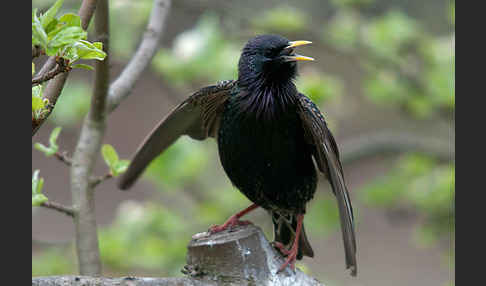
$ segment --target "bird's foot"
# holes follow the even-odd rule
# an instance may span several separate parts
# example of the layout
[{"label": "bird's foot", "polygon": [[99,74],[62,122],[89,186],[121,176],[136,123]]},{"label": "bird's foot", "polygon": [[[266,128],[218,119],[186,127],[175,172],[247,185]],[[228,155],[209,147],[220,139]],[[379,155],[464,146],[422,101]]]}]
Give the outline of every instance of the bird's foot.
[{"label": "bird's foot", "polygon": [[282,254],[286,256],[286,259],[277,272],[277,274],[281,272],[290,264],[291,269],[295,271],[295,263],[298,251],[298,247],[296,246],[299,244],[294,243],[294,244],[290,250],[287,250],[283,245],[283,244],[277,242],[277,245],[275,245],[282,253]]},{"label": "bird's foot", "polygon": [[259,206],[255,204],[250,205],[250,206],[236,214],[232,216],[222,225],[214,225],[209,228],[208,232],[211,234],[217,233],[227,229],[227,228],[231,228],[235,226],[246,225],[253,224],[249,221],[245,221],[239,220],[241,217],[255,209]]},{"label": "bird's foot", "polygon": [[281,243],[277,243],[276,246],[284,255],[286,254],[287,256],[285,261],[281,266],[277,272],[277,274],[284,270],[290,263],[290,265],[292,270],[295,270],[295,263],[298,252],[299,242],[300,234],[301,236],[302,227],[304,216],[303,214],[298,214],[297,217],[297,225],[295,233],[296,233],[294,241],[290,250],[287,250]]},{"label": "bird's foot", "polygon": [[253,224],[249,221],[245,220],[239,220],[239,217],[236,215],[232,215],[224,224],[220,225],[214,225],[209,228],[208,232],[211,234],[217,233],[225,230],[229,228],[231,229],[232,228],[236,226],[246,225]]},{"label": "bird's foot", "polygon": [[271,243],[273,246],[275,248],[284,256],[286,257],[287,256],[291,253],[290,252],[285,246],[285,245],[280,242],[276,241],[275,241]]}]

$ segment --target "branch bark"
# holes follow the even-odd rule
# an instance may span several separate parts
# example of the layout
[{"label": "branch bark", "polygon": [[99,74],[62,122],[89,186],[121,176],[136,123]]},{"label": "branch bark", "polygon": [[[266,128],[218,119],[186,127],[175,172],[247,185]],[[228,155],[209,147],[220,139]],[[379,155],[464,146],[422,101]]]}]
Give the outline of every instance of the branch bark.
[{"label": "branch bark", "polygon": [[50,80],[47,84],[43,97],[49,100],[49,104],[47,108],[47,112],[41,119],[35,120],[32,117],[32,136],[34,136],[38,130],[52,112],[57,101],[62,91],[64,85],[67,78],[68,72],[62,73],[57,75],[54,79]]},{"label": "branch bark", "polygon": [[130,93],[141,74],[151,61],[157,49],[164,28],[164,24],[169,12],[171,1],[169,0],[154,0],[150,18],[142,41],[135,54],[119,76],[111,85],[109,90],[107,107],[109,112],[113,111]]},{"label": "branch bark", "polygon": [[65,214],[69,216],[74,217],[75,213],[73,208],[68,207],[54,202],[48,201],[43,203],[42,202],[41,206],[47,208],[55,210]]},{"label": "branch bark", "polygon": [[101,268],[95,211],[95,205],[94,194],[90,179],[94,165],[98,156],[104,134],[106,124],[105,119],[105,104],[109,81],[108,22],[108,0],[100,0],[96,8],[95,27],[95,34],[100,38],[103,43],[103,48],[107,54],[106,58],[102,61],[95,61],[95,78],[93,94],[90,109],[83,123],[79,140],[73,155],[71,173],[71,189],[73,204],[76,210],[76,214],[74,218],[77,256],[78,260],[79,271],[81,275],[88,275],[97,276],[101,275]]},{"label": "branch bark", "polygon": [[61,58],[57,58],[56,61],[56,67],[51,70],[45,73],[41,73],[32,79],[32,86],[38,85],[53,78],[57,75],[61,73],[70,71],[71,69],[68,65],[67,61],[65,59]]},{"label": "branch bark", "polygon": [[42,48],[38,45],[34,45],[36,46],[32,46],[32,59],[34,59],[34,58],[44,54],[46,53],[41,49]]},{"label": "branch bark", "polygon": [[280,285],[311,286],[323,286],[319,281],[305,274],[298,269],[294,271],[288,268],[278,275],[276,273],[284,259],[270,244],[259,227],[249,225],[235,228],[231,231],[226,231],[210,235],[206,233],[195,234],[188,246],[187,263],[182,272],[188,276],[180,278],[161,278],[129,277],[113,278],[78,276],[64,276],[36,277],[32,279],[32,286],[75,285],[152,285],[177,285],[182,286],[193,285],[202,286],[225,285]]}]

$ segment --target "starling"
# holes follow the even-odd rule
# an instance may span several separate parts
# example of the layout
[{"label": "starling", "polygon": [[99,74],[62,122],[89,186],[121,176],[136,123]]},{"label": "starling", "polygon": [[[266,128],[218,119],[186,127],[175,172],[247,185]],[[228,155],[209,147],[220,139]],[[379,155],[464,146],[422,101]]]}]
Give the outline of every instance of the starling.
[{"label": "starling", "polygon": [[217,141],[220,161],[232,184],[253,203],[246,209],[230,217],[223,225],[210,227],[210,232],[218,232],[233,226],[250,223],[239,218],[258,207],[268,210],[274,225],[274,245],[286,258],[279,271],[290,265],[294,270],[296,260],[306,256],[313,257],[314,253],[307,239],[303,223],[307,203],[313,198],[317,184],[317,170],[323,173],[329,181],[337,200],[345,252],[346,268],[351,268],[351,275],[356,276],[357,270],[353,211],[345,182],[337,145],[320,111],[310,99],[298,91],[293,81],[297,74],[297,61],[313,61],[313,58],[295,54],[293,48],[312,43],[308,41],[291,41],[278,35],[260,35],[249,40],[243,49],[238,66],[238,79],[224,81],[201,89],[177,106],[160,122],[139,147],[128,169],[119,182],[120,189],[128,189],[152,160],[172,144],[183,134],[199,141],[213,136]]}]

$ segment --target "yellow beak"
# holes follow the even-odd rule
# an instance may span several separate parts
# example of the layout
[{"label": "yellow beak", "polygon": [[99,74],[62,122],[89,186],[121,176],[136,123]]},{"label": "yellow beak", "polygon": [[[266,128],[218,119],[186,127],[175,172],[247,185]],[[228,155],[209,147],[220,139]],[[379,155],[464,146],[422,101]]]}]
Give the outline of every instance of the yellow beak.
[{"label": "yellow beak", "polygon": [[288,56],[287,59],[287,60],[302,61],[312,61],[316,60],[314,58],[301,55],[295,54],[297,55],[292,56]]},{"label": "yellow beak", "polygon": [[[286,60],[289,61],[314,61],[314,58],[296,54],[295,55],[287,56],[285,56]],[[300,40],[302,41],[290,41],[289,44],[285,49],[292,48],[304,45],[307,45],[313,43],[310,41],[306,41]]]},{"label": "yellow beak", "polygon": [[284,48],[287,48],[285,49],[289,48],[293,48],[299,46],[310,44],[313,42],[309,41],[306,41],[302,40],[300,41],[290,41],[288,46]]}]

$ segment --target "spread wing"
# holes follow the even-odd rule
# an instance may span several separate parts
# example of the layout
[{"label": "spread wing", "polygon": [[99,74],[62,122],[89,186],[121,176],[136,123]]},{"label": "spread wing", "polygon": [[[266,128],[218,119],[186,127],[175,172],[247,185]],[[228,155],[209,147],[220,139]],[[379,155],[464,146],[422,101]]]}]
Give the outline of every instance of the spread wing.
[{"label": "spread wing", "polygon": [[322,114],[314,103],[304,95],[299,94],[299,114],[303,123],[306,139],[314,148],[314,158],[320,171],[325,173],[331,185],[333,192],[337,199],[345,251],[346,263],[346,268],[351,268],[351,275],[356,276],[357,272],[356,251],[356,244],[354,228],[354,220],[352,207],[345,181],[338,150],[337,145],[326,123]]},{"label": "spread wing", "polygon": [[159,123],[144,140],[140,145],[131,161],[127,171],[123,174],[118,183],[119,188],[123,190],[130,188],[151,161],[170,146],[182,135],[188,135],[192,138],[198,140],[203,140],[209,137],[215,137],[219,127],[219,122],[222,109],[226,100],[229,96],[232,88],[236,81],[230,80],[228,81],[222,81],[215,85],[205,87],[194,93],[187,99],[177,106],[164,118]]}]

